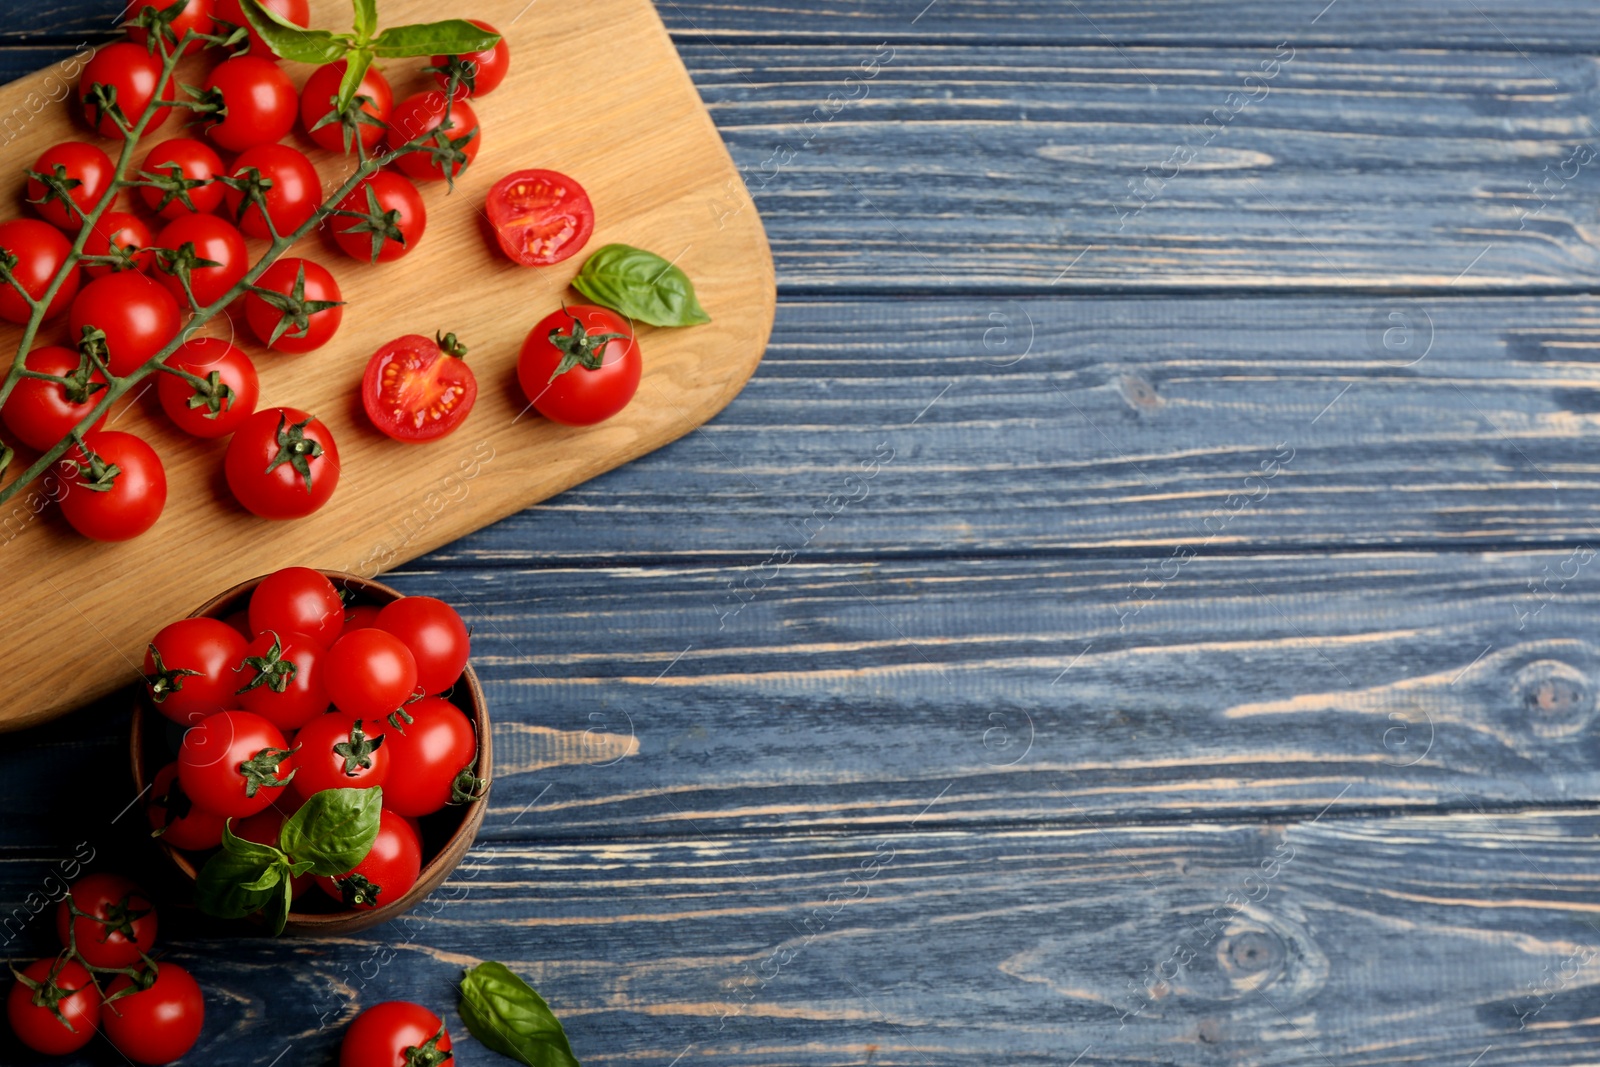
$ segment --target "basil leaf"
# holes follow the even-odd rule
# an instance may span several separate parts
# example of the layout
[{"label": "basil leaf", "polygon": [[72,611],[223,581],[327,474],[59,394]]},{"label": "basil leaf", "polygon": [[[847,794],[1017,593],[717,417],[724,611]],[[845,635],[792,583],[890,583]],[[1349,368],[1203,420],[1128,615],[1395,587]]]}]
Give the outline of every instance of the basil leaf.
[{"label": "basil leaf", "polygon": [[451,19],[438,22],[391,27],[381,32],[372,42],[376,56],[390,58],[460,54],[491,49],[500,39],[500,35],[486,31],[464,19]]},{"label": "basil leaf", "polygon": [[531,1067],[579,1067],[559,1020],[535,990],[501,963],[488,961],[466,972],[461,985],[460,1013],[470,1032],[484,1045]]},{"label": "basil leaf", "polygon": [[196,883],[196,905],[206,914],[225,919],[241,918],[262,908],[273,897],[273,890],[282,880],[282,868],[277,859],[264,861],[255,856],[232,853],[225,850],[213,856],[200,871]]},{"label": "basil leaf", "polygon": [[277,899],[274,906],[270,908],[268,915],[271,921],[271,935],[275,937],[281,935],[286,925],[291,908],[293,896],[292,879],[285,875],[279,882],[278,887]]},{"label": "basil leaf", "polygon": [[348,41],[327,31],[301,28],[270,9],[263,7],[258,0],[240,0],[240,8],[250,25],[275,54],[289,61],[320,65],[333,62],[344,57],[348,47]]},{"label": "basil leaf", "polygon": [[376,0],[353,0],[354,16],[354,33],[359,40],[366,41],[370,38],[377,25],[377,19]]},{"label": "basil leaf", "polygon": [[334,107],[335,111],[342,114],[350,105],[359,89],[363,78],[371,64],[373,57],[369,51],[362,50],[347,56],[347,68],[341,79]]},{"label": "basil leaf", "polygon": [[372,848],[378,832],[382,800],[381,786],[364,789],[341,788],[318,791],[282,826],[279,845],[297,867],[308,862],[310,873],[331,877],[347,874],[365,858]]},{"label": "basil leaf", "polygon": [[636,320],[659,326],[671,327],[703,324],[712,321],[699,303],[692,282],[682,270],[654,253],[622,244],[610,244],[590,256],[572,283],[573,288],[593,302]]},{"label": "basil leaf", "polygon": [[286,859],[282,851],[274,847],[238,837],[231,831],[231,818],[224,823],[221,845],[225,851],[242,859],[248,859],[263,864],[273,864]]}]

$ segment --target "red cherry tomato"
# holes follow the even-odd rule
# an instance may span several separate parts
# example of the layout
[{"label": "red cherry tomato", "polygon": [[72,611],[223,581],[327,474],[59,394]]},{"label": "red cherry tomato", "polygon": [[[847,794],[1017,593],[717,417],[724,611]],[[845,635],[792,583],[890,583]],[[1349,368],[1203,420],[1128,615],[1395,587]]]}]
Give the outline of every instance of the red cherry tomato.
[{"label": "red cherry tomato", "polygon": [[[477,116],[467,101],[455,101],[447,106],[447,95],[438,89],[411,95],[396,105],[390,117],[389,147],[395,150],[423,134],[431,134],[424,148],[416,149],[398,157],[396,164],[405,174],[418,181],[443,180],[460,176],[475,158],[481,143],[482,135]],[[449,126],[443,128],[448,111]]]},{"label": "red cherry tomato", "polygon": [[82,288],[72,303],[69,318],[70,337],[76,342],[82,338],[84,327],[93,326],[104,332],[109,364],[112,373],[120,376],[130,374],[167,345],[177,334],[181,324],[178,302],[162,285],[141,273],[117,272],[95,279]]},{"label": "red cherry tomato", "polygon": [[208,380],[215,373],[218,385],[229,389],[229,395],[216,397],[214,407],[210,395],[202,395],[190,382],[171,374],[157,374],[157,396],[163,410],[179,429],[192,436],[209,439],[230,434],[253,413],[259,397],[259,381],[252,362],[244,352],[220,339],[202,337],[185,342],[166,361],[168,365]]},{"label": "red cherry tomato", "polygon": [[408,1049],[450,1051],[452,1046],[448,1032],[439,1016],[419,1004],[402,1001],[390,1001],[376,1004],[363,1012],[349,1025],[340,1048],[339,1067],[406,1067],[412,1060],[408,1055]]},{"label": "red cherry tomato", "polygon": [[362,182],[336,205],[337,210],[368,216],[361,220],[347,215],[334,215],[329,221],[336,244],[347,255],[364,262],[387,262],[405,255],[419,244],[427,224],[426,206],[416,187],[406,177],[386,171],[380,171]]},{"label": "red cherry tomato", "polygon": [[301,92],[300,115],[304,130],[318,146],[330,151],[343,152],[353,150],[358,130],[361,143],[370,154],[384,136],[394,101],[392,89],[383,74],[374,67],[368,68],[356,93],[357,97],[366,97],[357,110],[358,118],[353,132],[334,112],[333,106],[346,69],[344,60],[316,68],[307,80]]},{"label": "red cherry tomato", "polygon": [[83,252],[87,256],[117,256],[121,263],[92,263],[84,266],[89,278],[94,279],[122,270],[147,271],[153,262],[154,252],[138,250],[151,248],[155,243],[154,233],[140,217],[126,212],[106,211],[97,219],[85,241]]},{"label": "red cherry tomato", "polygon": [[[264,346],[277,351],[294,354],[316,350],[332,339],[342,320],[341,293],[332,273],[316,262],[295,257],[287,257],[279,260],[260,276],[255,284],[259,288],[270,290],[288,298],[291,306],[287,309],[274,306],[256,292],[249,293],[243,302],[249,327]],[[306,306],[325,302],[334,306],[321,308]]]},{"label": "red cherry tomato", "polygon": [[358,604],[349,606],[345,613],[344,630],[350,630],[372,628],[381,610],[380,606],[369,604]]},{"label": "red cherry tomato", "polygon": [[[327,652],[304,634],[266,630],[252,640],[247,648],[238,696],[245,709],[262,716],[286,732],[299,730],[327,710],[330,702],[321,676]],[[306,774],[306,756],[303,750],[297,759],[297,781]]]},{"label": "red cherry tomato", "polygon": [[190,266],[189,275],[192,292],[199,307],[207,307],[224,297],[247,273],[251,265],[251,258],[244,237],[232,223],[218,216],[209,214],[188,214],[167,223],[156,238],[156,246],[166,251],[157,254],[159,268],[155,275],[180,307],[188,307],[189,299],[175,270],[175,257],[185,245],[191,245],[194,258],[214,262],[216,266]]},{"label": "red cherry tomato", "polygon": [[202,851],[220,845],[226,820],[223,816],[194,805],[179,783],[177,763],[168,764],[157,773],[152,786],[147,812],[152,829],[161,840],[175,848],[191,851]]},{"label": "red cherry tomato", "polygon": [[[70,486],[61,499],[61,511],[71,526],[81,534],[97,541],[111,542],[129,540],[146,532],[159,519],[167,498],[167,480],[157,453],[139,437],[119,431],[101,430],[84,435],[83,447],[73,446],[56,466],[58,476]],[[110,476],[109,468],[116,467],[118,472]]]},{"label": "red cherry tomato", "polygon": [[[18,261],[11,275],[35,301],[41,299],[70,253],[71,245],[60,231],[46,223],[30,219],[17,219],[0,223],[0,251],[10,252]],[[10,284],[0,285],[0,319],[21,325],[29,321],[32,310]],[[45,318],[53,318],[67,309],[79,291],[78,271],[74,270],[66,278],[47,307]]]},{"label": "red cherry tomato", "polygon": [[[93,409],[100,397],[98,392],[88,394],[82,402],[72,402],[63,386],[39,379],[24,378],[19,380],[0,412],[0,418],[16,440],[41,452],[51,448],[76,427]],[[57,345],[32,350],[25,356],[24,365],[27,369],[46,374],[68,376],[76,373],[80,364],[79,353]],[[104,377],[97,370],[90,373],[90,383],[104,383]],[[106,422],[104,413],[89,429],[98,430]]]},{"label": "red cherry tomato", "polygon": [[240,152],[253,147],[278,141],[291,133],[298,111],[298,100],[292,80],[273,60],[247,55],[226,60],[213,69],[205,82],[206,91],[217,90],[221,95],[223,110],[212,114],[207,136],[217,145],[229,151]]},{"label": "red cherry tomato", "polygon": [[[629,322],[612,311],[592,305],[572,305],[546,317],[530,331],[522,347],[518,364],[518,380],[527,399],[542,415],[556,422],[572,425],[592,425],[614,416],[626,406],[637,390],[642,371],[639,349]],[[563,359],[570,354],[580,355],[583,360],[558,373]]]},{"label": "red cherry tomato", "polygon": [[270,143],[255,146],[239,154],[230,173],[234,179],[253,178],[271,183],[262,195],[266,205],[266,217],[262,212],[260,205],[248,199],[242,190],[229,186],[224,194],[228,213],[246,235],[267,239],[273,235],[268,225],[268,216],[280,237],[291,234],[311,218],[322,199],[321,180],[314,165],[304,153],[285,145]]},{"label": "red cherry tomato", "polygon": [[307,413],[294,408],[270,408],[257,412],[236,430],[229,444],[224,466],[228,486],[241,505],[258,516],[271,519],[299,518],[310,514],[325,504],[337,486],[340,474],[338,450],[326,426]]},{"label": "red cherry tomato", "polygon": [[188,726],[219,712],[240,708],[235,691],[239,684],[235,671],[244,657],[247,641],[238,631],[219,619],[201,617],[181,619],[169,624],[156,634],[144,658],[145,689],[157,709],[170,720]]},{"label": "red cherry tomato", "polygon": [[[176,219],[192,213],[212,213],[221,204],[225,188],[217,179],[225,173],[221,158],[210,146],[196,139],[180,137],[162,141],[147,154],[141,168],[144,174],[184,183],[180,188],[139,187],[139,194],[147,207],[165,219]],[[190,187],[187,182],[204,183]]]},{"label": "red cherry tomato", "polygon": [[[434,77],[441,88],[448,88],[452,71],[458,74],[457,99],[485,96],[500,85],[509,70],[509,47],[503,35],[491,49],[456,56],[438,55],[432,57],[429,67],[446,69],[434,71]],[[489,23],[476,19],[469,19],[472,24],[490,33],[499,33]]]},{"label": "red cherry tomato", "polygon": [[109,985],[101,1023],[107,1038],[128,1059],[138,1064],[155,1065],[166,1064],[185,1056],[199,1040],[204,1024],[204,998],[199,985],[185,969],[169,961],[162,961],[158,966],[153,982],[148,988],[121,996],[117,995],[135,984],[129,975],[118,975]]},{"label": "red cherry tomato", "polygon": [[[13,983],[7,998],[7,1013],[11,1028],[21,1042],[37,1052],[58,1056],[68,1054],[84,1047],[94,1035],[101,1019],[101,996],[86,968],[76,961],[43,958],[21,969],[23,976],[41,988],[36,991],[20,981]],[[58,1010],[65,1021],[57,1017]]]},{"label": "red cherry tomato", "polygon": [[263,633],[272,630],[282,633],[296,633],[305,635],[325,649],[332,645],[344,628],[344,603],[331,581],[319,571],[303,567],[287,567],[264,577],[250,596],[249,621],[252,632]]},{"label": "red cherry tomato", "polygon": [[185,732],[178,752],[179,777],[185,792],[200,806],[228,817],[244,817],[261,811],[278,799],[294,773],[295,762],[282,732],[265,718],[246,711],[229,711],[210,716]]},{"label": "red cherry tomato", "polygon": [[595,222],[594,208],[585,190],[569,177],[554,171],[533,169],[512,173],[491,187],[486,202],[486,213],[503,251],[512,261],[524,266],[551,265],[569,258],[583,248],[592,234]]},{"label": "red cherry tomato", "polygon": [[419,817],[441,810],[451,799],[453,786],[461,772],[474,766],[477,755],[476,736],[471,722],[464,713],[446,700],[429,695],[403,708],[410,721],[397,714],[398,725],[392,725],[386,730],[384,746],[389,752],[389,777],[384,798],[384,807],[401,815]]},{"label": "red cherry tomato", "polygon": [[26,197],[43,219],[75,236],[83,220],[110,187],[116,169],[106,153],[96,146],[84,142],[67,141],[48,148],[34,163],[32,170],[39,174],[77,183],[68,190],[68,196],[76,211],[58,198],[45,199],[49,191],[43,182],[31,177],[27,182]]},{"label": "red cherry tomato", "polygon": [[365,728],[371,724],[336,713],[317,715],[302,727],[296,736],[297,754],[297,774],[291,788],[300,799],[307,800],[321,790],[343,788],[366,789],[384,785],[389,770],[389,756],[384,746],[383,721],[379,720],[374,731]]},{"label": "red cherry tomato", "polygon": [[[88,121],[102,137],[120,140],[124,134],[111,108],[101,106],[93,91],[94,85],[102,85],[115,93],[114,100],[129,128],[136,126],[155,100],[176,100],[174,80],[170,79],[162,86],[158,86],[163,66],[162,57],[149,51],[144,45],[125,41],[101,47],[86,64],[79,85],[79,97]],[[158,105],[152,113],[143,135],[152,134],[166,121],[171,108]]]},{"label": "red cherry tomato", "polygon": [[370,852],[353,870],[338,878],[318,877],[317,884],[330,896],[355,910],[369,910],[399,899],[415,884],[421,869],[421,845],[417,834],[403,818],[385,808],[381,813],[378,835]]},{"label": "red cherry tomato", "polygon": [[[78,953],[89,966],[106,968],[131,967],[154,948],[159,918],[149,897],[131,880],[116,874],[98,873],[81,878],[71,886],[68,896],[58,904],[55,917],[57,935],[63,947],[75,945]],[[72,908],[84,914],[74,915]]]},{"label": "red cherry tomato", "polygon": [[463,619],[451,606],[440,600],[424,596],[407,596],[388,604],[380,611],[375,625],[401,639],[412,653],[417,665],[418,683],[425,693],[436,694],[447,690],[459,680],[467,664],[470,647],[469,633]]},{"label": "red cherry tomato", "polygon": [[472,369],[464,362],[465,348],[456,342],[453,334],[437,339],[412,334],[387,343],[370,358],[362,383],[362,402],[368,416],[379,430],[396,440],[408,442],[432,441],[452,433],[467,418],[477,398],[477,384]]},{"label": "red cherry tomato", "polygon": [[330,696],[336,707],[348,717],[380,721],[415,695],[417,683],[416,662],[410,651],[400,639],[382,629],[359,629],[345,632],[329,650],[325,677]]},{"label": "red cherry tomato", "polygon": [[[243,14],[238,0],[215,0],[214,20],[248,29],[250,43],[249,55],[276,61],[277,57],[248,22]],[[262,0],[262,5],[301,27],[310,27],[310,9],[308,0]]]}]

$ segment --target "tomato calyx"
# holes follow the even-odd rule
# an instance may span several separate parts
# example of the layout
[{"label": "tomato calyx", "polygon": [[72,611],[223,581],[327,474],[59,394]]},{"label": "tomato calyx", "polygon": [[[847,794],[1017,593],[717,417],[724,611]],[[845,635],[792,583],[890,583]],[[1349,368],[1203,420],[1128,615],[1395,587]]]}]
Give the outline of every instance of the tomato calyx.
[{"label": "tomato calyx", "polygon": [[184,677],[202,675],[200,671],[182,668],[168,668],[164,665],[161,654],[153,643],[148,645],[148,651],[155,669],[144,677],[152,700],[158,704],[163,703],[168,695],[182,690]]},{"label": "tomato calyx", "polygon": [[90,361],[103,376],[109,377],[109,350],[107,337],[104,331],[91,325],[85,325],[82,329],[81,336],[76,346],[81,359]]},{"label": "tomato calyx", "polygon": [[193,801],[182,789],[177,776],[173,775],[166,793],[152,796],[151,807],[164,809],[166,817],[163,826],[152,831],[151,836],[159,838],[174,824],[188,817],[193,809]]},{"label": "tomato calyx", "polygon": [[27,202],[41,206],[54,202],[60,202],[67,211],[81,222],[83,218],[83,212],[71,195],[71,190],[82,186],[82,180],[68,176],[67,168],[64,164],[56,163],[50,175],[29,169],[24,172],[28,178],[41,184],[44,188],[43,194],[37,198],[29,197]]},{"label": "tomato calyx", "polygon": [[173,163],[166,168],[168,173],[162,174],[140,171],[138,180],[130,183],[134,186],[158,189],[162,192],[161,200],[152,207],[157,214],[163,211],[175,200],[192,212],[198,211],[189,194],[190,190],[211,184],[212,178],[186,178],[179,164]]},{"label": "tomato calyx", "polygon": [[72,373],[64,375],[51,375],[41,374],[36,376],[53,382],[60,387],[68,400],[74,404],[83,404],[95,393],[107,387],[105,380],[93,380],[92,376],[97,371],[87,353],[80,351],[80,358],[78,366]]},{"label": "tomato calyx", "polygon": [[387,717],[387,722],[404,737],[406,733],[404,726],[414,723],[414,717],[407,712],[401,707],[392,712]]},{"label": "tomato calyx", "polygon": [[117,91],[115,86],[97,82],[92,84],[82,98],[83,103],[91,110],[92,124],[97,128],[102,125],[107,116],[123,135],[129,134],[132,128],[123,110],[117,102]]},{"label": "tomato calyx", "polygon": [[119,466],[107,463],[87,445],[79,441],[78,448],[82,458],[68,461],[76,468],[77,475],[81,480],[76,483],[78,487],[94,492],[110,492],[115,486],[115,480],[122,472]]},{"label": "tomato calyx", "polygon": [[[299,339],[310,333],[310,317],[317,313],[341,306],[343,301],[309,300],[305,298],[305,267],[302,261],[297,267],[296,280],[289,294],[252,285],[248,287],[250,291],[279,313],[280,317],[267,342],[269,348],[286,334]],[[310,486],[309,471],[301,471],[306,475],[308,490]]]},{"label": "tomato calyx", "polygon": [[452,782],[449,804],[459,806],[469,804],[480,800],[487,795],[489,780],[477,777],[475,773],[476,760],[475,759],[460,770]]},{"label": "tomato calyx", "polygon": [[175,103],[196,113],[191,122],[203,130],[222,123],[227,119],[228,115],[226,100],[219,87],[203,88],[183,84],[182,88],[192,99]]},{"label": "tomato calyx", "polygon": [[64,988],[59,984],[58,978],[69,958],[69,953],[63,952],[54,963],[43,982],[29,978],[12,965],[8,965],[16,981],[32,992],[31,1001],[33,1006],[47,1009],[53,1013],[58,1021],[71,1032],[77,1033],[60,1008],[61,1003],[88,987]]},{"label": "tomato calyx", "polygon": [[560,361],[548,380],[553,383],[556,378],[579,365],[590,371],[602,368],[606,346],[612,341],[629,339],[626,334],[616,333],[590,334],[578,317],[569,313],[572,323],[571,333],[563,333],[559,327],[552,329],[548,336],[549,342],[562,353]]},{"label": "tomato calyx", "polygon": [[365,160],[365,143],[360,136],[360,126],[365,125],[387,130],[387,124],[366,110],[367,106],[376,107],[376,101],[368,94],[356,94],[343,109],[338,109],[338,95],[329,98],[330,110],[306,132],[310,133],[337,122],[341,125],[342,148],[347,155],[353,146],[357,147],[359,159]]},{"label": "tomato calyx", "polygon": [[362,728],[362,720],[357,719],[349,731],[348,740],[339,742],[332,746],[332,751],[343,759],[345,776],[356,777],[359,771],[369,769],[373,766],[372,754],[382,745],[385,739],[382,733],[376,737],[367,737]]},{"label": "tomato calyx", "polygon": [[314,420],[310,417],[294,425],[287,425],[287,416],[281,413],[275,439],[279,450],[263,472],[269,474],[287,462],[301,476],[308,492],[312,491],[313,479],[308,460],[323,456],[324,450],[319,441],[305,439],[304,429]]},{"label": "tomato calyx", "polygon": [[120,901],[106,905],[104,915],[96,915],[81,911],[69,899],[69,909],[76,916],[89,919],[103,927],[104,931],[99,937],[103,943],[113,934],[119,934],[131,942],[137,940],[137,935],[133,927],[135,922],[153,911],[153,907],[137,908],[132,905],[134,894],[130,893],[123,896]]},{"label": "tomato calyx", "polygon": [[406,238],[399,225],[403,214],[398,210],[382,210],[376,193],[370,183],[365,190],[369,208],[369,212],[359,212],[347,210],[334,210],[329,214],[353,218],[357,221],[339,232],[346,234],[370,233],[372,237],[371,262],[377,262],[386,242],[393,241],[399,244],[402,248],[406,247]]},{"label": "tomato calyx", "polygon": [[440,1030],[421,1046],[406,1046],[403,1050],[405,1067],[435,1067],[453,1059],[453,1053],[448,1050],[440,1050],[437,1046],[445,1035],[445,1027],[441,1024]]},{"label": "tomato calyx", "polygon": [[158,250],[158,266],[163,272],[177,277],[192,305],[198,307],[198,303],[193,294],[191,271],[201,268],[212,268],[222,266],[219,262],[202,258],[197,253],[195,245],[192,241],[185,241],[175,250]]},{"label": "tomato calyx", "polygon": [[451,99],[455,99],[459,87],[464,85],[469,96],[475,94],[478,66],[476,62],[459,55],[447,55],[443,63],[435,66],[425,66],[422,73],[437,73],[442,75],[449,81],[444,90]]},{"label": "tomato calyx", "polygon": [[260,788],[280,788],[291,782],[298,770],[292,770],[286,778],[278,778],[277,773],[282,762],[299,751],[297,747],[290,749],[263,748],[248,760],[241,762],[237,768],[246,781],[246,798],[253,798]]},{"label": "tomato calyx", "polygon": [[298,672],[298,664],[284,658],[281,640],[275,631],[271,631],[273,638],[273,643],[264,656],[245,657],[240,669],[253,668],[258,672],[251,681],[235,692],[241,694],[265,685],[274,693],[284,693]]},{"label": "tomato calyx", "polygon": [[466,169],[469,159],[463,148],[478,136],[478,127],[472,127],[458,138],[449,137],[449,131],[455,128],[447,115],[445,120],[417,150],[428,155],[432,162],[447,179],[447,184],[453,192],[453,179]]},{"label": "tomato calyx", "polygon": [[203,380],[203,384],[193,383],[193,392],[187,401],[187,406],[191,409],[208,408],[204,418],[215,419],[221,415],[225,407],[229,407],[236,398],[236,391],[230,386],[222,382],[220,372],[213,369]]},{"label": "tomato calyx", "polygon": [[251,205],[258,208],[274,239],[278,236],[267,206],[265,193],[275,187],[273,180],[263,176],[256,166],[248,166],[241,174],[220,176],[216,180],[242,194],[241,199],[235,214],[234,222],[241,225],[244,217]]},{"label": "tomato calyx", "polygon": [[377,906],[383,886],[369,880],[366,876],[359,873],[352,873],[344,877],[333,879],[335,885],[340,891],[343,903],[349,908],[366,905]]}]

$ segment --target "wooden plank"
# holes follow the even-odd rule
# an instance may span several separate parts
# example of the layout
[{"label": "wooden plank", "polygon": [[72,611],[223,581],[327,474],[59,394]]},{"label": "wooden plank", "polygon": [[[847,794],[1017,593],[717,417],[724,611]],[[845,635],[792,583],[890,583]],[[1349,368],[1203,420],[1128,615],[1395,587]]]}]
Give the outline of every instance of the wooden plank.
[{"label": "wooden plank", "polygon": [[[192,969],[208,992],[208,1028],[197,1062],[260,1065],[288,1047],[295,1062],[331,1062],[345,1023],[361,1006],[398,997],[445,1009],[464,1065],[500,1062],[465,1038],[453,1009],[458,975],[482,958],[501,959],[528,976],[561,1016],[584,1064],[951,1064],[959,1062],[1123,1064],[1363,1064],[1467,1063],[1490,1048],[1494,1063],[1543,1066],[1593,1063],[1597,820],[1592,811],[1518,815],[1304,820],[1266,826],[1199,822],[1168,826],[921,833],[901,822],[880,832],[756,841],[705,834],[687,840],[480,844],[447,886],[404,921],[332,942],[195,939],[167,909],[171,958]],[[54,855],[0,861],[0,897],[9,914],[52,873]],[[35,920],[19,940],[43,947],[50,934]]]},{"label": "wooden plank", "polygon": [[[32,521],[51,496],[48,485],[13,501],[0,599],[29,626],[6,642],[0,661],[19,694],[0,708],[0,729],[55,716],[122,683],[156,627],[238,581],[292,562],[352,556],[369,576],[651,450],[691,430],[732,399],[759,361],[773,316],[772,266],[756,212],[742,212],[717,229],[704,224],[704,203],[740,182],[654,10],[642,0],[606,0],[582,20],[530,19],[512,28],[524,0],[493,0],[475,9],[488,21],[504,25],[520,61],[478,111],[484,132],[477,162],[451,193],[430,187],[428,235],[417,249],[396,264],[358,264],[321,252],[340,280],[347,307],[338,337],[307,360],[260,355],[263,407],[287,404],[323,417],[338,442],[341,484],[327,507],[290,527],[248,516],[219,482],[224,443],[186,440],[149,404],[130,403],[116,426],[148,438],[166,459],[170,503],[158,526],[136,541],[106,547],[74,536],[60,520]],[[490,185],[508,172],[537,164],[578,175],[600,208],[593,247],[618,240],[660,250],[693,275],[715,323],[698,331],[639,330],[647,368],[638,402],[601,427],[581,431],[531,416],[513,375],[522,340],[541,317],[559,308],[581,258],[542,272],[513,266],[485,236],[480,206]],[[421,449],[391,441],[374,430],[354,400],[368,356],[395,335],[454,330],[470,345],[482,392],[469,424],[449,441]],[[10,158],[29,161],[50,144],[77,133],[59,87],[77,81],[74,71],[51,69],[0,89],[0,114],[27,120],[4,128]],[[615,49],[631,56],[626,72],[601,81],[564,76],[561,57]],[[418,62],[388,64],[399,95],[433,84]],[[435,7],[412,0],[385,8],[392,22],[424,20]],[[409,522],[419,511],[425,518],[400,547],[389,543],[390,524]],[[312,154],[329,180],[344,163],[319,150]],[[574,138],[566,130],[603,125],[608,138]],[[339,3],[321,0],[312,18],[330,23]],[[13,170],[2,192],[17,198],[23,175]],[[0,329],[0,345],[16,343],[20,329]],[[45,343],[63,339],[50,328],[39,335]],[[537,86],[541,107],[525,106]],[[211,333],[230,335],[225,318]],[[188,578],[207,575],[199,589]]]}]

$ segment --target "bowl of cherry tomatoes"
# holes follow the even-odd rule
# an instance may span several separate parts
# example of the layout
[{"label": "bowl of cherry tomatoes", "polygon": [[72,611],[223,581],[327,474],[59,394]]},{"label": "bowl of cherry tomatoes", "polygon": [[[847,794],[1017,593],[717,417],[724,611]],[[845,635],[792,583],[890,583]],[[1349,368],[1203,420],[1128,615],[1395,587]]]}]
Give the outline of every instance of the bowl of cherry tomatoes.
[{"label": "bowl of cherry tomatoes", "polygon": [[[157,632],[147,648],[142,688],[132,717],[131,770],[159,848],[195,888],[200,909],[225,917],[279,918],[286,933],[319,936],[342,935],[381,923],[408,911],[442,884],[469,850],[483,821],[492,760],[490,722],[482,687],[468,661],[469,631],[453,607],[433,598],[409,595],[357,575],[292,567],[241,583]],[[258,909],[249,895],[257,871],[236,863],[242,896],[217,878],[234,858],[281,848],[283,881]],[[357,809],[378,834],[359,858],[340,835]],[[320,858],[324,869],[298,870],[302,856]],[[351,864],[340,873],[328,866],[330,853]],[[207,904],[220,898],[235,910],[226,914]]]}]

